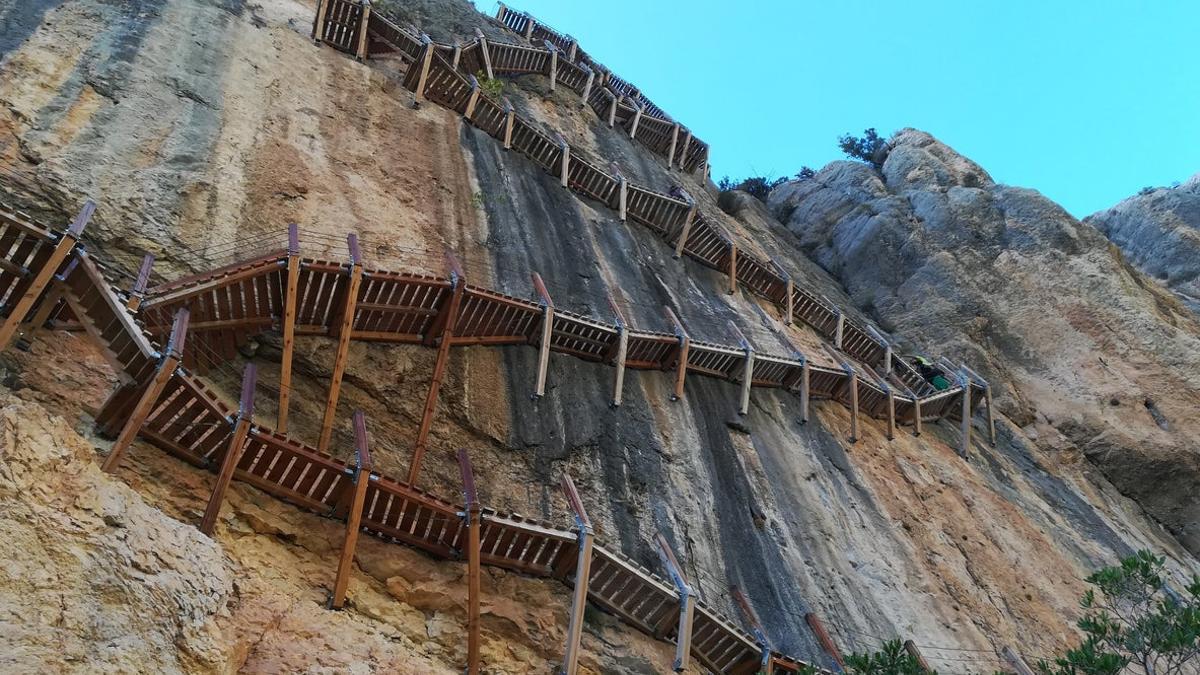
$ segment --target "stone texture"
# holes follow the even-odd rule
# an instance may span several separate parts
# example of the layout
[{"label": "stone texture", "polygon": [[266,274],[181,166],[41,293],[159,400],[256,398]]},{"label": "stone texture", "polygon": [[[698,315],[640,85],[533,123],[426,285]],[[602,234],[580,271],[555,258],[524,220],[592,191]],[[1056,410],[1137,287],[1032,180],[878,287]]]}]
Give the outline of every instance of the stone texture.
[{"label": "stone texture", "polygon": [[1083,221],[1093,225],[1117,245],[1131,263],[1175,293],[1195,312],[1200,313],[1200,172],[1182,184],[1167,188],[1154,188],[1126,199],[1111,208],[1091,215]]}]

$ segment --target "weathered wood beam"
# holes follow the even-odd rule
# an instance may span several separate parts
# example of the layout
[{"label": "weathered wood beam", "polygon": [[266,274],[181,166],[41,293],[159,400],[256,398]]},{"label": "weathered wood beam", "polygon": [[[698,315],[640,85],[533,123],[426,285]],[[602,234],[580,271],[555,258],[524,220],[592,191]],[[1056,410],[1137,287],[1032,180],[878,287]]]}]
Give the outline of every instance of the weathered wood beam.
[{"label": "weathered wood beam", "polygon": [[484,70],[486,77],[490,80],[495,78],[492,62],[490,55],[490,48],[487,39],[480,29],[476,28],[474,32],[478,41],[485,70]]},{"label": "weathered wood beam", "polygon": [[786,287],[784,323],[789,326],[794,322],[794,282],[790,276],[786,278],[785,287]]},{"label": "weathered wood beam", "polygon": [[727,293],[731,295],[735,294],[737,289],[737,267],[738,247],[731,237],[730,242],[730,248],[728,268],[728,286]]},{"label": "weathered wood beam", "polygon": [[457,454],[463,486],[465,506],[465,516],[468,533],[466,550],[468,566],[468,654],[467,675],[478,675],[480,671],[480,559],[481,555],[480,542],[481,508],[476,491],[472,468],[466,449],[459,449]]},{"label": "weathered wood beam", "polygon": [[671,397],[672,401],[680,400],[683,396],[690,346],[690,338],[679,319],[669,307],[663,306],[668,319],[672,322],[675,334],[680,344],[676,351],[677,355],[676,374],[674,389]]},{"label": "weathered wood beam", "polygon": [[0,350],[7,348],[36,302],[59,268],[74,249],[83,230],[90,220],[96,208],[95,202],[88,199],[68,228],[61,236],[50,255],[42,267],[36,271],[24,293],[16,302],[0,327]]},{"label": "weathered wood beam", "polygon": [[630,133],[631,139],[636,140],[637,133],[643,113],[644,107],[636,101],[633,101],[634,105],[635,111],[631,126]]},{"label": "weathered wood beam", "polygon": [[525,28],[524,36],[526,40],[531,40],[533,31],[537,23],[535,19],[532,16],[526,15],[527,21]]},{"label": "weathered wood beam", "polygon": [[856,444],[858,437],[859,418],[858,399],[858,372],[842,355],[823,342],[822,346],[826,351],[842,368],[848,377],[848,385],[850,397],[851,429],[849,441]]},{"label": "weathered wood beam", "polygon": [[461,59],[462,45],[459,39],[456,36],[452,41],[453,48],[451,64],[451,68],[458,72]]},{"label": "weathered wood beam", "polygon": [[613,128],[615,125],[615,117],[617,108],[620,102],[625,97],[621,96],[614,95],[610,101],[607,118],[608,127]]},{"label": "weathered wood beam", "polygon": [[125,451],[133,441],[158,400],[182,358],[190,316],[189,309],[181,308],[176,314],[168,343],[156,369],[154,376],[148,383],[113,445],[102,466],[103,471],[111,473],[116,470]]},{"label": "weathered wood beam", "polygon": [[212,536],[228,486],[241,457],[253,418],[254,396],[257,376],[255,364],[249,363],[245,366],[240,400],[232,435],[223,457],[212,492],[199,527],[204,534]]},{"label": "weathered wood beam", "polygon": [[672,169],[674,164],[674,159],[678,142],[680,126],[677,122],[672,128],[671,139],[667,157],[667,166],[668,170]]},{"label": "weathered wood beam", "polygon": [[993,407],[992,388],[989,382],[965,364],[961,364],[961,368],[969,377],[983,386],[984,390],[986,411],[989,439],[989,444],[994,447],[996,443],[995,432],[995,425]]},{"label": "weathered wood beam", "polygon": [[152,254],[147,253],[144,256],[137,276],[134,284],[129,293],[126,304],[126,308],[131,312],[136,312],[140,307],[145,297],[146,289],[148,285],[153,263],[155,259]]},{"label": "weathered wood beam", "polygon": [[360,22],[359,29],[357,51],[356,56],[359,61],[365,61],[368,57],[368,34],[369,20],[372,9],[371,0],[361,0],[361,5]]},{"label": "weathered wood beam", "polygon": [[545,45],[550,54],[549,75],[550,92],[554,92],[556,88],[558,64],[558,57],[559,51],[555,45],[550,42],[546,42]]},{"label": "weathered wood beam", "polygon": [[810,364],[807,357],[803,357],[802,368],[800,397],[801,403],[801,424],[805,424],[809,421],[810,413]]},{"label": "weathered wood beam", "polygon": [[586,106],[589,99],[592,88],[594,84],[595,74],[593,70],[586,66],[583,67],[587,73],[587,77],[581,97],[582,105]]},{"label": "weathered wood beam", "polygon": [[330,443],[342,381],[347,364],[354,320],[357,308],[358,293],[363,274],[362,256],[356,234],[349,234],[347,240],[351,262],[341,318],[337,333],[338,342],[328,396],[324,412],[320,438],[317,446],[319,451],[326,452]]},{"label": "weathered wood beam", "polygon": [[[425,100],[424,92],[426,87],[435,49],[435,45],[429,36],[423,32],[419,35],[424,46],[420,60],[420,72],[416,86],[414,106],[419,105],[421,101]],[[412,67],[416,67],[415,62]]]},{"label": "weathered wood beam", "polygon": [[318,5],[312,33],[312,38],[318,43],[322,43],[323,39],[325,23],[325,18],[330,0],[318,0]]},{"label": "weathered wood beam", "polygon": [[616,195],[616,207],[618,211],[619,220],[624,223],[627,219],[628,181],[623,175],[615,161],[610,163],[610,168],[618,184]]},{"label": "weathered wood beam", "polygon": [[612,407],[617,407],[621,405],[628,347],[629,332],[624,316],[610,293],[607,300],[615,316],[618,333],[617,349],[614,361],[615,373]]},{"label": "weathered wood beam", "polygon": [[569,144],[558,134],[557,139],[562,154],[560,164],[560,182],[562,187],[567,188],[568,186],[570,160],[571,156],[571,150]]},{"label": "weathered wood beam", "polygon": [[280,369],[280,388],[276,430],[282,434],[287,434],[292,382],[292,365],[294,356],[298,285],[301,268],[298,225],[293,223],[288,226],[287,268],[282,333],[282,355]]},{"label": "weathered wood beam", "polygon": [[503,148],[507,150],[511,149],[514,124],[515,120],[515,110],[510,100],[506,97],[503,98],[503,107],[505,114],[505,121],[503,141]]},{"label": "weathered wood beam", "polygon": [[538,295],[543,317],[539,343],[539,353],[535,386],[535,390],[532,396],[535,400],[544,396],[552,334],[554,311],[554,304],[540,276],[536,272],[532,275],[535,288]]},{"label": "weathered wood beam", "polygon": [[1033,675],[1033,672],[1016,650],[1010,646],[1007,645],[1002,648],[1001,652],[1003,656],[1008,662],[1013,669],[1016,675]]},{"label": "weathered wood beam", "polygon": [[834,346],[840,350],[843,346],[843,342],[845,318],[844,313],[839,309],[835,309],[837,315],[834,338]]},{"label": "weathered wood beam", "polygon": [[369,448],[364,413],[360,410],[353,414],[353,425],[355,437],[356,465],[353,469],[353,495],[347,515],[345,532],[334,584],[329,603],[330,609],[339,610],[343,608],[351,572],[364,509],[367,488],[369,484],[372,468],[372,461]]},{"label": "weathered wood beam", "polygon": [[435,340],[439,340],[437,354],[409,469],[408,480],[409,485],[416,485],[426,448],[453,339],[454,331],[466,285],[465,276],[457,258],[448,251],[446,255],[448,265],[452,290],[449,298],[444,304],[433,324],[429,335],[425,336],[425,344],[430,347]]},{"label": "weathered wood beam", "polygon": [[906,651],[917,663],[922,672],[931,672],[932,670],[915,643],[912,639],[904,641],[904,647]]},{"label": "weathered wood beam", "polygon": [[464,116],[467,120],[472,120],[481,92],[481,87],[475,75],[469,75],[469,79],[471,86],[471,91],[465,111]]},{"label": "weathered wood beam", "polygon": [[805,620],[823,648],[829,656],[833,659],[840,669],[844,670],[845,666],[843,658],[836,644],[829,635],[824,626],[820,618],[814,613],[809,612],[805,616]]},{"label": "weathered wood beam", "polygon": [[499,22],[504,23],[509,10],[504,3],[498,3],[499,5],[496,17]]},{"label": "weathered wood beam", "polygon": [[578,662],[587,596],[594,536],[591,523],[570,476],[564,473],[562,480],[562,489],[575,516],[578,545],[578,555],[574,580],[574,589],[562,670],[565,675],[578,675]]},{"label": "weathered wood beam", "polygon": [[682,255],[692,227],[697,217],[698,209],[697,204],[691,196],[687,195],[689,206],[682,228],[675,245],[674,257],[678,259]]},{"label": "weathered wood beam", "polygon": [[752,385],[755,356],[755,351],[749,341],[736,325],[730,320],[729,325],[738,337],[744,353],[743,369],[739,402],[739,416],[745,416],[748,412],[750,397],[750,390]]},{"label": "weathered wood beam", "polygon": [[896,426],[895,409],[895,393],[890,384],[873,369],[868,365],[864,364],[863,367],[876,383],[884,392],[887,398],[886,410],[887,414],[887,438],[889,441],[894,439]]},{"label": "weathered wood beam", "polygon": [[657,552],[677,592],[679,600],[679,610],[676,634],[676,650],[672,668],[674,672],[682,672],[690,667],[690,655],[695,604],[695,595],[682,572],[682,568],[676,559],[672,550],[664,537],[659,533],[656,539],[658,546]]},{"label": "weathered wood beam", "polygon": [[971,444],[972,418],[972,392],[971,381],[969,377],[966,373],[960,370],[957,374],[958,379],[962,388],[961,405],[960,455],[966,457]]},{"label": "weathered wood beam", "polygon": [[760,649],[760,673],[771,673],[773,669],[773,664],[771,660],[771,646],[760,621],[746,597],[738,587],[734,586],[731,591],[736,603],[751,626],[751,631]]}]

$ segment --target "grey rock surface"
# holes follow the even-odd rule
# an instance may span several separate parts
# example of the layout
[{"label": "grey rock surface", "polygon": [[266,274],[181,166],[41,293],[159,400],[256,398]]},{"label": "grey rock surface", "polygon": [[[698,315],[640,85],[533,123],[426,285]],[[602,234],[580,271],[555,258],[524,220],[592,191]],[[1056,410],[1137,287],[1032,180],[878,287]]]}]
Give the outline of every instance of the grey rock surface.
[{"label": "grey rock surface", "polygon": [[1200,313],[1200,172],[1176,187],[1153,188],[1126,199],[1109,209],[1100,211],[1085,218],[1085,222],[1093,225],[1119,247],[1130,262],[1175,293],[1194,311]]}]

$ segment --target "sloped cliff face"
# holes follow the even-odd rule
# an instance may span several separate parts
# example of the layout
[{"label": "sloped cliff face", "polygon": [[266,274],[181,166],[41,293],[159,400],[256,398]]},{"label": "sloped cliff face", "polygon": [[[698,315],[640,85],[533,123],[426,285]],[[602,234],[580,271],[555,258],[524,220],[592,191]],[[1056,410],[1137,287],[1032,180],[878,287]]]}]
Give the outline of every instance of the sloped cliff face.
[{"label": "sloped cliff face", "polygon": [[[954,451],[954,430],[932,424],[920,439],[904,433],[888,443],[880,426],[867,421],[856,445],[847,444],[849,414],[839,405],[816,403],[812,423],[801,427],[795,397],[755,390],[749,416],[738,418],[734,386],[690,376],[684,400],[671,403],[669,378],[658,372],[629,373],[622,407],[610,408],[612,370],[555,354],[546,398],[531,402],[535,355],[526,348],[453,350],[421,486],[451,498],[460,488],[452,450],[470,448],[485,504],[564,522],[565,506],[554,488],[563,469],[573,474],[601,537],[654,570],[653,534],[664,532],[705,600],[736,618],[729,588],[745,590],[777,648],[827,664],[802,616],[820,612],[843,649],[867,649],[877,637],[914,637],[944,671],[962,670],[962,654],[933,647],[987,650],[1011,641],[1044,655],[1069,642],[1082,575],[1140,546],[1167,552],[1182,566],[1195,560],[1074,453],[1069,414],[1036,415],[1033,402],[1049,397],[973,342],[982,329],[974,320],[994,296],[973,290],[971,311],[954,316],[956,264],[923,273],[913,293],[957,322],[923,324],[880,309],[905,267],[872,263],[879,278],[856,282],[835,252],[795,225],[785,228],[754,202],[729,195],[724,226],[770,253],[806,284],[846,307],[856,303],[894,332],[987,366],[1017,424],[1002,421],[996,449],[977,442],[965,463]],[[681,259],[649,232],[563,190],[558,181],[435,105],[414,110],[385,63],[360,64],[308,40],[313,5],[285,0],[249,5],[182,0],[136,5],[128,16],[101,0],[77,0],[23,12],[0,66],[0,168],[36,178],[37,187],[7,189],[20,203],[59,221],[89,193],[101,202],[88,244],[126,270],[148,249],[167,278],[223,260],[227,241],[301,223],[307,254],[320,255],[351,230],[360,233],[370,263],[441,272],[440,256],[405,253],[451,247],[460,253],[470,280],[529,297],[531,271],[542,274],[558,307],[606,317],[609,293],[638,328],[669,330],[660,307],[670,304],[695,339],[731,339],[730,321],[762,350],[785,351],[778,317],[746,294],[725,295],[722,275]],[[341,524],[301,512],[237,483],[203,564],[234,587],[188,589],[213,647],[176,643],[167,666],[147,658],[128,669],[271,672],[309,669],[450,672],[462,667],[463,567],[364,537],[345,613],[322,608],[336,563]],[[433,358],[429,349],[353,344],[338,416],[366,410],[377,468],[394,476],[405,472]],[[544,670],[560,654],[568,600],[563,587],[497,571],[484,580],[483,660],[494,673]],[[112,379],[99,357],[78,347],[79,336],[38,333],[30,352],[6,351],[4,385],[88,430],[87,409],[102,402]],[[532,77],[505,86],[517,106],[582,149],[621,161],[631,178],[665,189],[678,179],[718,218],[715,193],[694,178],[668,174],[656,159]],[[196,522],[211,477],[138,443],[116,477],[180,524]],[[582,665],[592,672],[663,672],[672,650],[598,612],[589,612]],[[332,343],[312,337],[299,343],[291,432],[314,440],[332,365]],[[994,190],[984,172],[930,142],[916,149],[942,159],[927,170],[919,152],[905,174],[981,191]],[[846,163],[821,174],[845,176],[847,198],[828,210],[831,230],[863,194],[906,204],[868,170]],[[1069,256],[1037,257],[1032,243],[1004,263],[1009,280],[1063,267]],[[1123,393],[1116,408],[1103,393],[1095,408],[1139,432],[1143,403]],[[1046,291],[1031,281],[999,297],[1006,309],[1040,310]],[[882,256],[907,238],[880,227],[873,235],[852,230],[846,238]],[[277,377],[277,337],[267,335],[250,348],[267,384]],[[95,542],[115,576],[137,570],[109,536]],[[444,32],[477,21],[463,3],[445,0]],[[237,364],[207,375],[219,391],[236,392]],[[1185,422],[1173,403],[1156,396],[1158,412],[1177,434]],[[275,411],[270,389],[259,389],[258,422],[270,424]],[[181,612],[156,603],[142,613],[173,626]],[[944,225],[968,251],[975,222]],[[1117,266],[1122,281],[1137,289],[1143,277]],[[342,423],[332,451],[350,456]],[[1039,359],[1059,359],[1043,334]],[[1151,289],[1139,292],[1166,308],[1177,307]],[[811,350],[811,336],[794,330],[789,339]],[[413,17],[427,16],[439,3],[422,2]],[[17,649],[32,643],[33,630],[21,630]],[[97,640],[88,631],[72,629],[82,645]],[[980,275],[977,285],[990,289],[999,275]]]},{"label": "sloped cliff face", "polygon": [[[1200,475],[1197,406],[1200,402],[1200,330],[1195,317],[1167,292],[1133,268],[1090,222],[1082,223],[1033,190],[996,184],[980,167],[922,131],[899,131],[881,171],[859,162],[833,162],[812,179],[782,185],[769,197],[773,210],[799,238],[801,247],[845,284],[852,297],[886,327],[981,370],[997,385],[1000,408],[1046,450],[1084,453],[1125,494],[1140,502],[1194,552],[1200,550],[1200,502],[1194,487]],[[1146,255],[1161,242],[1143,244]],[[1122,230],[1117,220],[1111,220],[1110,232]]]},{"label": "sloped cliff face", "polygon": [[1130,262],[1175,293],[1195,312],[1200,313],[1200,173],[1182,184],[1168,188],[1154,188],[1129,198],[1111,208],[1088,216],[1083,222],[1093,225],[1119,247]]}]

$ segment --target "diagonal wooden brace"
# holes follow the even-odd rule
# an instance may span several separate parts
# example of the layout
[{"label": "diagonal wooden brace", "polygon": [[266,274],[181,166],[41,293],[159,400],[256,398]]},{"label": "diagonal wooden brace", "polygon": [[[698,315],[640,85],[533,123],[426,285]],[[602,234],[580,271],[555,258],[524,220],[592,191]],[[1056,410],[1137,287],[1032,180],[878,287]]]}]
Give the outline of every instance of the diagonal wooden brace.
[{"label": "diagonal wooden brace", "polygon": [[355,412],[352,421],[355,435],[356,465],[353,469],[353,495],[347,515],[347,524],[333,589],[330,599],[330,609],[342,609],[353,563],[358,535],[361,529],[361,520],[363,513],[367,488],[370,482],[372,463],[368,442],[364,413],[360,410]]},{"label": "diagonal wooden brace", "polygon": [[214,486],[199,528],[206,535],[212,536],[227,489],[242,455],[252,422],[254,402],[254,393],[257,377],[255,364],[246,364],[244,372],[242,388],[238,411],[233,423],[233,431],[221,463]]}]

